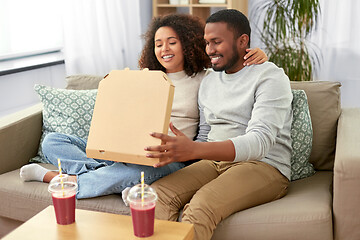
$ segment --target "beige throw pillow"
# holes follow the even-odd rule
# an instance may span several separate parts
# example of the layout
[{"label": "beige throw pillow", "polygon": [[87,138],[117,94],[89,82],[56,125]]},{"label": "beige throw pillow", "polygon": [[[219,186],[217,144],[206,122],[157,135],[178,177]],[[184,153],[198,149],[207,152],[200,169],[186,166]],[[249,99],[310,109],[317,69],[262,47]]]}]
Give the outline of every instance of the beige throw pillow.
[{"label": "beige throw pillow", "polygon": [[291,84],[292,89],[301,89],[305,90],[308,100],[313,130],[313,139],[312,150],[309,161],[313,164],[316,170],[333,170],[335,153],[335,149],[337,129],[337,122],[341,112],[340,95],[340,88],[341,84],[338,82],[322,81],[318,81],[296,82],[292,81]]},{"label": "beige throw pillow", "polygon": [[82,90],[97,89],[98,87],[99,82],[103,79],[103,76],[91,75],[73,75],[66,77],[66,79],[67,84],[66,89],[78,90]]}]

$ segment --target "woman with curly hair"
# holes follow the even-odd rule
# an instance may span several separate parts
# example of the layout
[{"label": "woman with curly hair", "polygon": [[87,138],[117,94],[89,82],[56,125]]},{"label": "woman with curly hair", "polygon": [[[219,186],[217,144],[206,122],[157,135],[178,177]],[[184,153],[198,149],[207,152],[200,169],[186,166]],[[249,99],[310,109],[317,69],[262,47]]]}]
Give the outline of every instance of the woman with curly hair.
[{"label": "woman with curly hair", "polygon": [[[181,15],[176,14],[155,18],[145,36],[146,43],[139,61],[139,67],[154,70],[161,70],[167,74],[176,87],[171,116],[171,122],[187,136],[192,139],[196,136],[199,120],[199,115],[197,107],[197,92],[201,81],[210,65],[210,60],[205,51],[205,42],[203,38],[204,30],[204,24],[199,18],[188,15]],[[42,144],[42,149],[46,158],[56,166],[58,157],[62,160],[62,170],[76,180],[79,186],[76,199],[89,198],[111,194],[121,193],[124,200],[129,188],[139,183],[139,173],[144,170],[146,183],[150,184],[163,177],[184,167],[186,163],[172,163],[163,167],[157,168],[150,166],[100,160],[86,157],[86,140],[71,135],[56,133],[51,133],[46,136]],[[24,181],[37,181],[50,182],[58,173],[44,168],[37,164],[31,164],[21,167],[20,176]],[[266,56],[259,48],[248,52],[248,64],[259,63],[267,60]]]},{"label": "woman with curly hair", "polygon": [[181,51],[180,55],[183,55],[183,66],[180,66],[188,76],[191,76],[202,71],[210,66],[210,60],[205,51],[204,30],[204,24],[201,19],[191,15],[173,14],[155,18],[154,19],[147,32],[144,36],[146,41],[142,54],[139,60],[139,64],[140,68],[148,68],[151,70],[161,70],[164,72],[169,72],[169,64],[164,64],[158,57],[156,53],[163,45],[159,39],[155,39],[157,32],[159,34],[165,30],[171,31],[174,38],[172,43],[179,42]]}]

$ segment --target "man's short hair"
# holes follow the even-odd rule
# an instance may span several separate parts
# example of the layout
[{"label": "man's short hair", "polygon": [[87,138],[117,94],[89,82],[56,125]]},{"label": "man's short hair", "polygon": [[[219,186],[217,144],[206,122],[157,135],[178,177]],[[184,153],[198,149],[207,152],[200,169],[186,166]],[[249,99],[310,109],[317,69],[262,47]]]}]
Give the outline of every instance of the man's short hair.
[{"label": "man's short hair", "polygon": [[243,34],[247,34],[249,37],[249,43],[248,43],[250,46],[250,38],[251,30],[249,22],[247,18],[244,14],[237,10],[233,9],[226,9],[213,13],[206,21],[206,23],[212,23],[223,22],[227,23],[228,28],[234,32],[234,36],[236,40],[239,37]]}]

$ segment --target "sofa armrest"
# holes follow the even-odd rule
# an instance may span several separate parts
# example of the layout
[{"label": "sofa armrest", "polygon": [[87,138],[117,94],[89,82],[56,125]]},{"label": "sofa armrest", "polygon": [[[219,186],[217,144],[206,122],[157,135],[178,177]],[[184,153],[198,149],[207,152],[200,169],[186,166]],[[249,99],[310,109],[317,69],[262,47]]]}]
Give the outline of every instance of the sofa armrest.
[{"label": "sofa armrest", "polygon": [[359,203],[360,195],[360,130],[359,122],[360,118],[360,109],[343,109],[339,119],[338,126],[336,148],[334,171],[334,195],[333,200],[334,222],[334,235],[336,240],[345,239],[349,240],[354,239],[360,239],[360,230],[359,225],[360,207]]},{"label": "sofa armrest", "polygon": [[42,104],[38,104],[16,113],[0,118],[0,174],[17,169],[27,163],[30,158],[34,157],[37,153],[38,148],[42,132]]}]

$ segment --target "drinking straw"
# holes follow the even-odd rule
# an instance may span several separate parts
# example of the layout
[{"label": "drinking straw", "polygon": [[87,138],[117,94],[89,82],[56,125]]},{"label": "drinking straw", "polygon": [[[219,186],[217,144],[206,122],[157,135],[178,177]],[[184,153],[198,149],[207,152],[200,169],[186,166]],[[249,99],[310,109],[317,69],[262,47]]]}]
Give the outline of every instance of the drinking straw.
[{"label": "drinking straw", "polygon": [[62,176],[61,163],[59,157],[58,159],[58,163],[59,173],[61,185],[61,187],[63,195],[63,197],[65,193],[64,192],[64,185]]},{"label": "drinking straw", "polygon": [[141,175],[141,197],[142,207],[144,203],[144,173],[142,170]]}]

